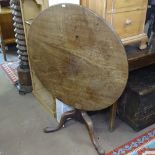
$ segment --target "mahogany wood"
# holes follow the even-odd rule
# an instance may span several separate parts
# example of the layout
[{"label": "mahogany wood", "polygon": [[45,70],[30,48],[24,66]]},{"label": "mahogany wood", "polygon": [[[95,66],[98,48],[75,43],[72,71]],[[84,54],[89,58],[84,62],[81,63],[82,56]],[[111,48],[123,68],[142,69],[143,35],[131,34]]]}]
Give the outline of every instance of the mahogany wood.
[{"label": "mahogany wood", "polygon": [[103,19],[84,7],[79,7],[78,5],[68,4],[63,4],[59,5],[53,6],[42,12],[33,22],[30,28],[28,38],[28,48],[30,63],[35,72],[35,73],[47,90],[60,100],[67,104],[79,109],[87,111],[93,111],[103,109],[112,105],[121,95],[125,87],[128,76],[128,67],[127,58],[123,47],[118,37],[111,28],[107,25]]}]

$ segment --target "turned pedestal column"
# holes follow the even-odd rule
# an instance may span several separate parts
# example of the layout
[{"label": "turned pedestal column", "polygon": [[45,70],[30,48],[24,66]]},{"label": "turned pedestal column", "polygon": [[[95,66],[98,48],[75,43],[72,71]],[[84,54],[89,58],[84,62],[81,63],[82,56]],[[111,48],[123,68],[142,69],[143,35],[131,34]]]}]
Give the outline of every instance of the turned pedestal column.
[{"label": "turned pedestal column", "polygon": [[27,48],[25,38],[24,28],[23,23],[21,9],[20,5],[20,1],[18,0],[11,0],[10,3],[12,11],[13,19],[14,23],[14,27],[15,35],[17,46],[18,51],[17,51],[19,59],[20,59],[19,65],[17,69],[18,75],[19,80],[16,83],[17,89],[18,89],[20,94],[23,94],[28,93],[32,91],[32,87],[31,80],[30,72],[28,60]]}]

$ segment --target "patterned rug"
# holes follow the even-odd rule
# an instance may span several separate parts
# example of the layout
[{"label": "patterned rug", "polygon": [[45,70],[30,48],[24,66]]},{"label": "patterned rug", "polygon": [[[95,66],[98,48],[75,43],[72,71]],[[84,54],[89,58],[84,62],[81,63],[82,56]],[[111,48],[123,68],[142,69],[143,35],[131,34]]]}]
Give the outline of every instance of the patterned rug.
[{"label": "patterned rug", "polygon": [[13,84],[18,80],[17,71],[18,62],[6,62],[2,64],[0,64],[0,66],[4,72],[5,72],[8,77],[13,83]]},{"label": "patterned rug", "polygon": [[126,144],[123,145],[108,153],[105,155],[155,155],[155,128],[146,133],[132,140]]}]

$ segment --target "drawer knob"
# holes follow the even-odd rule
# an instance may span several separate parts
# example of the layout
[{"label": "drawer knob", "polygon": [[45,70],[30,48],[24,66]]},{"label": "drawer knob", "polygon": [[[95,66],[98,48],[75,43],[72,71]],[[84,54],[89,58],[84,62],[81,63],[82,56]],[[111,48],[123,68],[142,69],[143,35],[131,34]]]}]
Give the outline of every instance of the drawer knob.
[{"label": "drawer knob", "polygon": [[132,24],[132,20],[128,19],[125,21],[125,25],[129,25]]}]

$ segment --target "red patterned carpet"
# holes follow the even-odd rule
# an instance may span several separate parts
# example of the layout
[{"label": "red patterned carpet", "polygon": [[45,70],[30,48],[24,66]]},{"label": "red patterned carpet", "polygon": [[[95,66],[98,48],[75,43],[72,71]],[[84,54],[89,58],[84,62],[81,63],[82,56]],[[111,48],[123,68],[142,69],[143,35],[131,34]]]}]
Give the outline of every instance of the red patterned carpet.
[{"label": "red patterned carpet", "polygon": [[155,128],[138,137],[123,145],[108,153],[105,155],[155,155]]},{"label": "red patterned carpet", "polygon": [[18,80],[17,72],[16,68],[17,70],[18,62],[7,62],[0,65],[0,66],[2,69],[6,74],[10,80],[14,83]]}]

